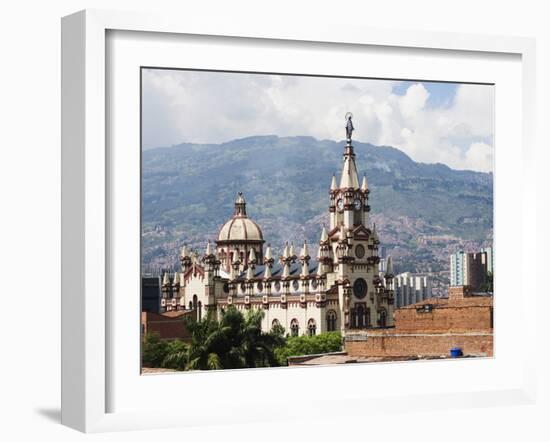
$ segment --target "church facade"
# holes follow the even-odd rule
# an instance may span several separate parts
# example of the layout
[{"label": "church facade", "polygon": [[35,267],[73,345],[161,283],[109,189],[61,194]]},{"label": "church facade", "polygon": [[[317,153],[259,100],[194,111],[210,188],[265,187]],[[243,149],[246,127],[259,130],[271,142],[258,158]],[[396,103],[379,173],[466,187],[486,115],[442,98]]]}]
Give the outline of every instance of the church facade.
[{"label": "church facade", "polygon": [[244,313],[250,309],[264,309],[262,328],[267,332],[278,323],[291,335],[316,334],[327,331],[340,331],[345,335],[346,331],[393,326],[394,295],[391,256],[388,260],[385,274],[380,274],[378,253],[379,241],[375,226],[370,223],[369,189],[365,175],[360,185],[351,135],[353,130],[351,116],[347,116],[346,139],[343,155],[343,164],[340,179],[333,175],[329,193],[329,226],[321,229],[316,257],[310,256],[310,245],[305,242],[297,249],[291,244],[286,243],[281,256],[275,256],[270,245],[266,245],[260,226],[248,216],[245,198],[240,192],[236,199],[233,216],[221,227],[215,244],[208,243],[203,257],[191,252],[184,246],[181,252],[181,271],[171,275],[165,274],[162,283],[163,303],[166,307],[195,310],[199,320],[209,313],[218,316],[231,305]]}]

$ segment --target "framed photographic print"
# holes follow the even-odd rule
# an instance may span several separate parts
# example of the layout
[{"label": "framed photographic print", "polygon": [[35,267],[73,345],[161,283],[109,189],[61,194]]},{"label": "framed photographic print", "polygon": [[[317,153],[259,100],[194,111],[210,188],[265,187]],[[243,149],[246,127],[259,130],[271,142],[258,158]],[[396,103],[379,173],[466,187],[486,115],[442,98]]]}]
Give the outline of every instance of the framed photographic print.
[{"label": "framed photographic print", "polygon": [[[529,357],[532,346],[514,332],[514,324],[524,319],[534,295],[527,268],[532,223],[528,176],[517,186],[518,164],[529,163],[534,89],[533,42],[527,39],[334,28],[329,32],[311,28],[261,28],[226,24],[226,28],[200,22],[181,24],[170,18],[87,10],[63,19],[63,364],[62,421],[83,431],[190,425],[316,416],[332,413],[353,414],[406,409],[412,404],[430,409],[499,403],[526,403],[532,400],[534,377]],[[242,395],[243,385],[262,389],[262,395]],[[247,415],[233,416],[227,409],[244,406]],[[510,275],[517,275],[522,284],[507,284]]]}]

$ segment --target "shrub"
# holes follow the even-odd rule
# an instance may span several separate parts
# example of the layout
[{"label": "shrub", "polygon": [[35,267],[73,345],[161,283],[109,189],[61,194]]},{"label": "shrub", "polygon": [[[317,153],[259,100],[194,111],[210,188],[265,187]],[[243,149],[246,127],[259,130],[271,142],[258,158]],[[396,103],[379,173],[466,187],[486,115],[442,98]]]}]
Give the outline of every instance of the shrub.
[{"label": "shrub", "polygon": [[298,356],[341,351],[342,347],[342,337],[340,332],[326,332],[318,335],[308,336],[306,335],[294,337],[287,337],[285,345],[274,350],[279,365],[287,365],[287,358],[291,356]]}]

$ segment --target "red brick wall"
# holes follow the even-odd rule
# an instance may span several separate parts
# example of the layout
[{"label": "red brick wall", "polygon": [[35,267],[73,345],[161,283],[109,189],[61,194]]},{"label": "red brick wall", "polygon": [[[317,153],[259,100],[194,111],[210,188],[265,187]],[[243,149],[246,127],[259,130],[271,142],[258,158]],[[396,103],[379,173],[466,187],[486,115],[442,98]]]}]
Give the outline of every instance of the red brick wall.
[{"label": "red brick wall", "polygon": [[396,310],[395,315],[396,332],[400,333],[404,332],[409,333],[460,333],[481,331],[488,332],[492,331],[491,316],[491,306],[454,306],[451,304],[443,307],[436,306],[430,312],[418,311],[414,308],[406,308]]},{"label": "red brick wall", "polygon": [[185,324],[183,317],[172,318],[144,312],[142,314],[142,329],[143,333],[157,333],[161,339],[176,339],[176,338],[185,340],[190,338],[190,335]]},{"label": "red brick wall", "polygon": [[493,334],[485,335],[450,335],[446,334],[426,335],[394,335],[369,335],[366,340],[345,342],[345,350],[350,356],[359,357],[404,357],[448,356],[451,348],[460,347],[465,355],[476,356],[493,356]]}]

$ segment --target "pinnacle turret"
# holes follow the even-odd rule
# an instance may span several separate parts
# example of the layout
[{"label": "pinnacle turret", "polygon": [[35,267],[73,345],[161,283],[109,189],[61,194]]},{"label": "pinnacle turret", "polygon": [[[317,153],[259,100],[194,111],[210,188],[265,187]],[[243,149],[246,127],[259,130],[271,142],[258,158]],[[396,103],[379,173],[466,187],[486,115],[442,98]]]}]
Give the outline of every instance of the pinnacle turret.
[{"label": "pinnacle turret", "polygon": [[337,190],[338,187],[337,186],[336,176],[337,175],[333,174],[331,184],[330,190],[332,191]]},{"label": "pinnacle turret", "polygon": [[305,260],[310,258],[308,245],[306,240],[305,240],[300,253],[300,259]]},{"label": "pinnacle turret", "polygon": [[388,256],[386,262],[386,275],[393,275],[393,266],[392,257],[390,256]]},{"label": "pinnacle turret", "polygon": [[320,242],[326,242],[328,239],[328,234],[325,226],[324,225],[322,231],[321,235]]},{"label": "pinnacle turret", "polygon": [[361,189],[364,193],[365,192],[368,190],[368,185],[366,175],[363,175],[362,183],[361,185]]},{"label": "pinnacle turret", "polygon": [[181,255],[179,255],[183,258],[188,258],[189,256],[189,251],[187,245],[184,245],[181,250]]},{"label": "pinnacle turret", "polygon": [[273,262],[272,251],[270,244],[268,244],[264,256],[264,263],[269,264],[267,263]]},{"label": "pinnacle turret", "polygon": [[209,239],[207,243],[205,255],[207,256],[211,256],[213,254],[212,251],[212,246],[210,241]]},{"label": "pinnacle turret", "polygon": [[248,262],[251,264],[255,264],[256,262],[256,254],[254,248],[251,248],[249,254],[248,258]]}]

